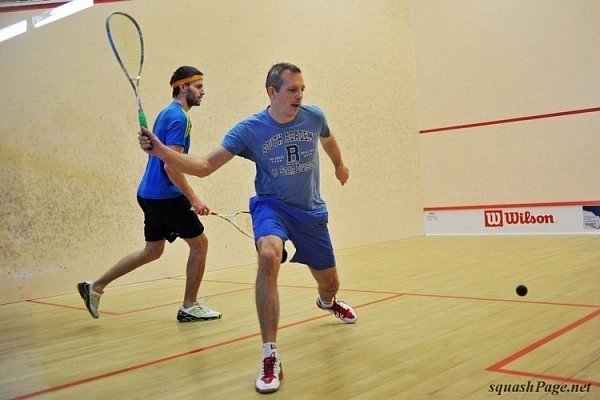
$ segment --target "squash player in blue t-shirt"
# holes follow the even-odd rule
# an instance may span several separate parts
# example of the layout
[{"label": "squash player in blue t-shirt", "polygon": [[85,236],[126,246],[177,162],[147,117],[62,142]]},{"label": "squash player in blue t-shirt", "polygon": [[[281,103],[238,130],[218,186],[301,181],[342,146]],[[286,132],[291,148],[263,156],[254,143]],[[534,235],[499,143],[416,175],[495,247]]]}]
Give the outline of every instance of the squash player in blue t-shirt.
[{"label": "squash player in blue t-shirt", "polygon": [[[177,321],[186,322],[220,319],[221,314],[207,307],[205,303],[206,298],[198,300],[197,296],[205,269],[208,240],[197,214],[208,215],[211,209],[198,197],[182,172],[172,168],[157,157],[149,156],[144,174],[138,187],[137,196],[138,202],[144,213],[144,232],[146,243],[144,249],[135,252],[123,258],[96,280],[80,282],[77,287],[87,309],[94,319],[99,317],[99,302],[104,289],[109,283],[141,266],[159,258],[163,253],[166,241],[173,242],[178,236],[186,241],[190,249],[186,272],[186,283],[183,302],[177,313]],[[162,142],[174,152],[187,154],[190,146],[191,121],[187,113],[193,106],[199,106],[204,95],[203,73],[195,67],[183,66],[175,71],[170,79],[173,101],[158,114],[153,129]]]},{"label": "squash player in blue t-shirt", "polygon": [[225,135],[220,148],[201,159],[188,156],[170,150],[162,144],[159,138],[146,129],[139,137],[141,148],[185,173],[203,177],[209,175],[237,155],[255,162],[256,170],[255,185],[256,195],[249,200],[258,255],[258,269],[256,283],[256,302],[263,344],[263,356],[258,377],[255,382],[256,390],[262,394],[278,391],[283,374],[276,343],[279,314],[279,302],[277,282],[285,241],[290,240],[297,249],[291,261],[306,264],[317,282],[319,295],[316,301],[318,307],[331,313],[347,323],[356,323],[357,315],[352,307],[336,298],[339,284],[333,249],[327,225],[328,219],[326,204],[320,194],[319,179],[319,142],[334,165],[336,177],[342,185],[348,181],[349,171],[343,162],[337,141],[330,131],[324,113],[316,106],[301,105],[305,87],[300,68],[288,63],[281,63],[273,66],[267,75],[266,88],[270,101],[269,107],[239,122]]}]

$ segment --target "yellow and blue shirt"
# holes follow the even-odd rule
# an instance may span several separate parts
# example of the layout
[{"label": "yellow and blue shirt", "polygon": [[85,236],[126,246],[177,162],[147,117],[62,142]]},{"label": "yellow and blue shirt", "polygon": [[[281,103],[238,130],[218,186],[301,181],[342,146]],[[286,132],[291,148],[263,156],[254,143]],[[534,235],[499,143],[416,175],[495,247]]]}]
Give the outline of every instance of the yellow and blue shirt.
[{"label": "yellow and blue shirt", "polygon": [[[158,137],[163,144],[170,146],[177,145],[183,147],[183,152],[188,153],[190,145],[190,135],[192,124],[189,116],[180,103],[173,101],[170,105],[163,109],[158,115],[153,127],[153,131]],[[138,188],[137,195],[146,199],[157,199],[155,200],[175,198],[182,195],[181,191],[172,183],[164,170],[164,162],[155,156],[149,156],[144,174]]]}]

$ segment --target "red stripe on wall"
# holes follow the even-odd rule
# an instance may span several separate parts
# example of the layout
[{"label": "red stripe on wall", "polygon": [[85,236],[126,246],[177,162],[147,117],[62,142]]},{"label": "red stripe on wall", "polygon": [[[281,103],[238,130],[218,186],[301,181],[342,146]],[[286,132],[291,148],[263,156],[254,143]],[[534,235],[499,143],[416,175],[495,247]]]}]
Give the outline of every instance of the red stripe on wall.
[{"label": "red stripe on wall", "polygon": [[512,118],[481,122],[436,128],[420,130],[419,133],[422,134],[464,129],[478,127],[491,125],[511,123],[520,122],[538,119],[550,118],[595,112],[600,112],[600,107],[594,107],[585,109],[573,110],[546,114],[542,114]]},{"label": "red stripe on wall", "polygon": [[[65,4],[70,1],[62,1],[64,2],[44,3],[35,3],[29,4],[25,3],[17,6],[10,6],[0,7],[0,13],[5,13],[23,11],[42,9],[48,9],[57,7]],[[128,0],[94,0],[94,4],[106,3],[124,1],[130,1]]]},{"label": "red stripe on wall", "polygon": [[536,207],[550,207],[573,206],[600,206],[600,198],[599,200],[577,201],[552,202],[524,203],[502,204],[493,204],[471,205],[443,206],[431,206],[422,208],[425,211],[438,211],[459,210],[478,209],[501,208],[513,208]]}]

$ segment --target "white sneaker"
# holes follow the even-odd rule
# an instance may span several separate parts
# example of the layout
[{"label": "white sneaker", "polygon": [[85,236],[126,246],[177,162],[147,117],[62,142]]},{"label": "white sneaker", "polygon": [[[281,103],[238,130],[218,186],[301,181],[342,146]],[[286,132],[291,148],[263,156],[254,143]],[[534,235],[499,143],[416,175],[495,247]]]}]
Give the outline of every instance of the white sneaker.
[{"label": "white sneaker", "polygon": [[182,306],[179,308],[177,316],[177,320],[181,322],[188,322],[201,321],[212,320],[221,318],[221,313],[214,310],[212,310],[205,305],[207,299],[206,297],[196,301],[192,306],[186,309]]},{"label": "white sneaker", "polygon": [[273,351],[270,356],[263,359],[260,366],[260,371],[255,386],[258,393],[271,393],[277,391],[280,385],[280,382],[283,378],[283,372],[281,362]]},{"label": "white sneaker", "polygon": [[77,288],[80,295],[83,300],[86,307],[92,317],[96,319],[99,318],[99,304],[101,293],[98,293],[93,290],[93,281],[85,281],[77,284]]}]

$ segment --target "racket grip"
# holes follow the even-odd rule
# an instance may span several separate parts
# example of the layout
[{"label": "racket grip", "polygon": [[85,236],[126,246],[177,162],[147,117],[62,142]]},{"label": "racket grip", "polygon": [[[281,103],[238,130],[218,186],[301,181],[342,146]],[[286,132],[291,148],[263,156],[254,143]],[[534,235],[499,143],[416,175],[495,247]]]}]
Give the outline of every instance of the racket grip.
[{"label": "racket grip", "polygon": [[146,116],[143,110],[139,109],[141,110],[138,110],[138,119],[140,127],[146,128],[148,127],[147,122]]},{"label": "racket grip", "polygon": [[[139,108],[138,113],[138,119],[140,127],[146,128],[147,130],[147,121],[146,116],[143,110]],[[144,133],[143,133],[141,134],[147,137],[148,136]],[[151,150],[152,148],[152,142],[150,148]]]}]

